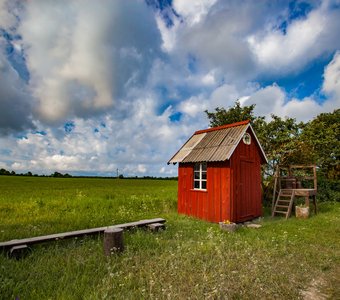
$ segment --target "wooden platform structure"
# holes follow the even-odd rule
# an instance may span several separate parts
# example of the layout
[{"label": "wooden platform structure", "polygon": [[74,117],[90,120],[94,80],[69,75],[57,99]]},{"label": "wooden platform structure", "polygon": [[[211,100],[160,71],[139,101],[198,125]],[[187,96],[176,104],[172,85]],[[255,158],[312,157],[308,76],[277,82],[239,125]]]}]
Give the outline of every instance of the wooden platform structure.
[{"label": "wooden platform structure", "polygon": [[0,250],[10,251],[23,249],[28,247],[30,245],[40,243],[65,239],[77,237],[86,236],[103,233],[106,229],[113,228],[130,229],[134,228],[147,227],[153,224],[159,224],[155,227],[160,227],[160,224],[165,224],[166,220],[162,218],[154,218],[156,219],[142,220],[134,222],[119,224],[115,225],[89,229],[73,231],[69,232],[59,233],[48,235],[22,239],[12,240],[4,242],[0,242]]},{"label": "wooden platform structure", "polygon": [[284,215],[288,219],[291,214],[296,197],[304,197],[306,206],[310,207],[310,199],[312,199],[315,215],[317,212],[317,204],[316,202],[317,186],[316,165],[311,165],[307,166],[301,165],[291,165],[289,166],[278,166],[275,173],[274,186],[272,205],[272,218],[277,214]]}]

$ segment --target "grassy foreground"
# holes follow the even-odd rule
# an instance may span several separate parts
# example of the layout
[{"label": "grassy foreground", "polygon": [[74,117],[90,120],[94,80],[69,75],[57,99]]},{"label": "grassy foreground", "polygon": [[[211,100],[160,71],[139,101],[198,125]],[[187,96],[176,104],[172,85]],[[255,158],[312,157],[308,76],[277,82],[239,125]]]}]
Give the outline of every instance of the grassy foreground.
[{"label": "grassy foreground", "polygon": [[103,226],[147,218],[162,217],[167,219],[167,231],[155,234],[143,231],[128,232],[124,234],[126,251],[122,254],[108,258],[103,255],[102,237],[69,240],[34,246],[30,255],[20,260],[8,259],[5,254],[0,253],[0,299],[104,299],[298,299],[307,296],[321,296],[331,299],[340,298],[340,203],[320,203],[320,214],[307,220],[298,220],[293,217],[288,220],[264,218],[260,229],[241,228],[235,233],[222,232],[217,225],[176,214],[177,181],[85,179],[66,179],[0,176],[0,241],[72,230]]}]

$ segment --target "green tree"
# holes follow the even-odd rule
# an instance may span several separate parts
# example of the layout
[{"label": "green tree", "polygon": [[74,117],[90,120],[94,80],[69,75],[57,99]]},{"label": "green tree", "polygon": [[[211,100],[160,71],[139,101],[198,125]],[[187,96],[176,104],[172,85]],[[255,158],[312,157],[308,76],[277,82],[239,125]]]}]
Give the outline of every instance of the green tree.
[{"label": "green tree", "polygon": [[[210,126],[214,127],[246,120],[250,120],[251,124],[268,159],[268,163],[262,167],[262,187],[265,199],[270,200],[272,195],[273,183],[272,179],[277,165],[282,164],[302,163],[301,154],[306,152],[300,150],[306,147],[302,142],[299,142],[299,137],[304,126],[304,123],[297,123],[295,119],[291,118],[281,118],[271,114],[271,119],[268,123],[263,116],[254,116],[255,105],[241,107],[239,102],[236,101],[235,105],[227,110],[222,108],[216,108],[214,112],[205,111],[210,122]],[[305,155],[304,161],[309,160],[309,156]]]},{"label": "green tree", "polygon": [[248,106],[241,107],[240,103],[237,99],[234,106],[228,109],[217,107],[214,112],[210,112],[206,109],[205,112],[210,122],[210,127],[216,127],[224,125],[242,121],[249,120],[253,123],[257,119],[263,117],[255,117],[254,112],[255,104]]},{"label": "green tree", "polygon": [[306,146],[302,143],[298,143],[298,139],[304,126],[304,123],[297,123],[295,119],[291,118],[281,118],[271,114],[271,121],[267,122],[263,116],[254,116],[255,104],[248,106],[241,107],[239,101],[236,101],[234,106],[228,109],[220,108],[216,108],[214,112],[205,111],[210,122],[210,126],[214,127],[246,120],[250,120],[258,138],[268,159],[268,165],[264,168],[265,176],[270,176],[274,174],[275,169],[278,164],[289,164],[309,160],[309,155],[302,159],[301,153],[304,153],[301,149]]},{"label": "green tree", "polygon": [[331,113],[323,113],[319,115],[307,124],[304,129],[301,136],[301,141],[308,146],[309,152],[313,159],[316,163],[325,178],[340,180],[340,109],[336,109]]},{"label": "green tree", "polygon": [[7,170],[3,168],[1,169],[0,170],[0,175],[10,175],[10,172]]},{"label": "green tree", "polygon": [[306,151],[306,145],[300,141],[300,136],[304,126],[303,122],[297,123],[294,118],[282,118],[272,114],[270,122],[256,122],[254,128],[258,136],[260,142],[268,158],[268,165],[265,169],[267,175],[273,175],[277,165],[301,164],[312,163],[311,156]]},{"label": "green tree", "polygon": [[54,177],[59,178],[63,177],[63,174],[60,173],[56,171],[52,174],[51,173],[51,177]]},{"label": "green tree", "polygon": [[205,111],[210,122],[210,126],[214,127],[241,121],[246,120],[250,120],[258,138],[268,159],[268,164],[263,167],[263,187],[265,198],[270,198],[272,187],[272,177],[278,164],[284,165],[295,164],[316,164],[318,167],[318,197],[324,200],[340,200],[340,109],[336,109],[331,113],[322,113],[308,123],[297,123],[294,118],[282,118],[275,115],[271,115],[271,120],[266,121],[264,117],[258,117],[254,116],[254,111],[255,105],[241,107],[237,100],[235,105],[228,109],[220,108],[216,108],[214,112]]}]

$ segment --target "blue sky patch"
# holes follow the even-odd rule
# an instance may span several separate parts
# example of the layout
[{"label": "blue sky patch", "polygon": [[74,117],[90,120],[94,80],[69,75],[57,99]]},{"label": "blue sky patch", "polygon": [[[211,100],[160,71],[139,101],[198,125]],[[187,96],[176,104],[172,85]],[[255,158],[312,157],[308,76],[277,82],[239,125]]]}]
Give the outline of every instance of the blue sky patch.
[{"label": "blue sky patch", "polygon": [[[260,80],[259,82],[262,87],[275,83],[284,88],[287,93],[289,98],[295,98],[302,99],[312,95],[319,94],[322,87],[324,70],[329,63],[332,59],[333,55],[326,58],[313,61],[309,66],[298,73],[283,77],[269,80]],[[323,97],[317,98],[322,104],[323,100]]]},{"label": "blue sky patch", "polygon": [[13,45],[13,41],[20,40],[21,40],[21,36],[19,35],[12,35],[3,29],[0,28],[0,36],[3,36],[6,42],[5,43],[5,53],[12,67],[16,70],[18,75],[27,83],[28,83],[30,76],[23,53],[16,51]]},{"label": "blue sky patch", "polygon": [[291,1],[289,4],[289,12],[288,19],[283,21],[279,26],[278,28],[285,34],[290,23],[297,19],[304,19],[313,8],[311,4],[306,2],[295,1]]},{"label": "blue sky patch", "polygon": [[64,129],[66,133],[70,133],[74,130],[75,126],[74,122],[71,121],[64,124]]},{"label": "blue sky patch", "polygon": [[183,114],[181,112],[177,112],[171,115],[170,116],[169,118],[171,122],[176,122],[180,121]]},{"label": "blue sky patch", "polygon": [[47,135],[46,131],[42,130],[40,131],[35,131],[35,134],[40,134],[38,135],[46,136]]},{"label": "blue sky patch", "polygon": [[188,57],[188,68],[190,72],[195,73],[197,72],[197,59],[193,54],[189,54]]},{"label": "blue sky patch", "polygon": [[165,23],[168,28],[172,27],[174,25],[173,20],[173,16],[178,17],[178,16],[172,6],[172,0],[145,0],[148,5],[159,11]]}]

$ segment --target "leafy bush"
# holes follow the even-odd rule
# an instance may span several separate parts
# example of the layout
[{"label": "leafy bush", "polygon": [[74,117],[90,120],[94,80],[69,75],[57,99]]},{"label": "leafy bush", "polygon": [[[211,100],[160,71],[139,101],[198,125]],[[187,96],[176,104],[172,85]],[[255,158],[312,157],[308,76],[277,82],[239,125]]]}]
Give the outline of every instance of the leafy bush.
[{"label": "leafy bush", "polygon": [[320,202],[329,201],[333,201],[340,202],[340,180],[336,179],[330,180],[332,179],[327,179],[323,177],[319,177],[318,180],[318,189],[317,200]]}]

